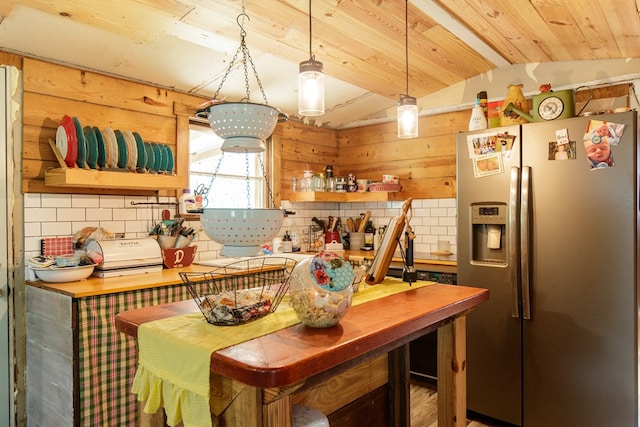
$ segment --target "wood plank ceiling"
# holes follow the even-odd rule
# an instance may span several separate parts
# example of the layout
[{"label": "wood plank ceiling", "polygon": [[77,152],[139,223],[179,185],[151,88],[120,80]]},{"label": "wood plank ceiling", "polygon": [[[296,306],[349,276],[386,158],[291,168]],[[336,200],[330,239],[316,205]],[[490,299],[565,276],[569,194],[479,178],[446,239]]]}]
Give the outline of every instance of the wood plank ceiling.
[{"label": "wood plank ceiling", "polygon": [[[5,0],[0,3],[0,49],[47,58],[206,96],[214,94],[239,43],[238,16],[244,6],[249,19],[244,21],[247,45],[260,75],[267,96],[273,94],[278,103],[268,101],[292,116],[297,115],[295,87],[298,63],[309,58],[308,0],[55,0]],[[640,1],[622,0],[410,0],[408,10],[409,94],[419,98],[493,69],[515,64],[560,61],[640,57]],[[405,57],[405,0],[314,0],[312,7],[313,24],[312,51],[330,79],[327,85],[327,125],[341,127],[375,116],[394,106],[400,94],[406,92]],[[89,48],[98,58],[79,57],[53,46],[64,35],[73,41],[72,47],[80,49],[84,40],[99,40],[101,45]],[[233,71],[241,76],[232,78],[220,93],[229,99],[239,99],[245,92],[244,79],[239,71]],[[51,24],[55,30],[17,28],[30,22]],[[252,90],[252,100],[262,102],[259,93]],[[99,30],[97,38],[88,35]]]}]

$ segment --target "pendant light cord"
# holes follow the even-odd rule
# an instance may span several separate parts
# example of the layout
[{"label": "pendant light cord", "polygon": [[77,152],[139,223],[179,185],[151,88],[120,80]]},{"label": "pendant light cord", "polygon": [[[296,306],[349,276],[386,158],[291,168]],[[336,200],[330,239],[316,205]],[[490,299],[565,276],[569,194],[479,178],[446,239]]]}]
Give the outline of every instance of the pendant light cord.
[{"label": "pendant light cord", "polygon": [[312,9],[311,11],[312,5],[312,0],[309,0],[309,50],[310,58],[313,62],[314,58],[312,52]]},{"label": "pendant light cord", "polygon": [[408,50],[408,0],[406,0],[405,3],[405,60],[406,74],[405,72],[406,78],[406,95],[410,94],[409,93],[408,89],[409,83]]}]

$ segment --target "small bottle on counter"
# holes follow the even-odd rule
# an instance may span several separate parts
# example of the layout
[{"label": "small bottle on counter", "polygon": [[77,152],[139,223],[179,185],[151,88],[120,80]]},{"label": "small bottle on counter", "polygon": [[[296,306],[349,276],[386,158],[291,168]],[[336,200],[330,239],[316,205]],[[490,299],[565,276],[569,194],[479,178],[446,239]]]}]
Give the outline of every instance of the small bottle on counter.
[{"label": "small bottle on counter", "polygon": [[292,252],[299,252],[301,251],[300,240],[296,232],[295,231],[290,233],[290,235],[292,243]]},{"label": "small bottle on counter", "polygon": [[196,211],[196,204],[194,196],[191,195],[189,189],[184,189],[182,194],[179,199],[178,208],[179,214],[185,214]]},{"label": "small bottle on counter", "polygon": [[376,233],[374,229],[373,248],[376,252],[378,250],[380,246],[381,238],[382,237],[380,231],[377,232]]},{"label": "small bottle on counter", "polygon": [[282,247],[283,253],[291,253],[293,250],[292,240],[290,235],[289,235],[288,231],[286,231],[284,237],[283,235],[282,243]]},{"label": "small bottle on counter", "polygon": [[203,195],[201,194],[196,194],[194,198],[195,202],[195,208],[197,212],[201,213],[203,208]]},{"label": "small bottle on counter", "polygon": [[374,243],[375,229],[372,224],[372,221],[367,221],[365,226],[364,233],[364,246],[366,250],[373,250],[374,248]]}]

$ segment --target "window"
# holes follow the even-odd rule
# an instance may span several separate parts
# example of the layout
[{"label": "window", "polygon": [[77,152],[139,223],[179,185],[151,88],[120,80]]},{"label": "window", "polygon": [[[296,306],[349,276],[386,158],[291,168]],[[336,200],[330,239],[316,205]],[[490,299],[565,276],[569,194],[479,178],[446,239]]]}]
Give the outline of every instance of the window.
[{"label": "window", "polygon": [[[209,126],[201,123],[190,122],[190,171],[189,184],[192,192],[209,189],[206,198],[203,202],[203,207],[216,208],[261,208],[265,206],[265,190],[266,186],[261,159],[263,164],[266,152],[259,155],[252,153],[245,154],[239,153],[222,153],[220,149],[223,140],[216,135]],[[214,172],[215,176],[212,182]]]}]

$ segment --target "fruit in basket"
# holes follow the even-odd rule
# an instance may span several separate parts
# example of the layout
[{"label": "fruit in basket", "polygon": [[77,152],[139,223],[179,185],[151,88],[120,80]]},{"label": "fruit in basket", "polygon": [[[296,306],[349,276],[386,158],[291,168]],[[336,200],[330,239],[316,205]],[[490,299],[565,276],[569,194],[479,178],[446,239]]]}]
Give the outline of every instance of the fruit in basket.
[{"label": "fruit in basket", "polygon": [[232,291],[226,291],[216,295],[209,295],[201,302],[200,307],[209,323],[218,324],[235,324],[265,315],[270,311],[272,304],[272,299],[271,292],[256,288],[254,289],[248,289]]}]

